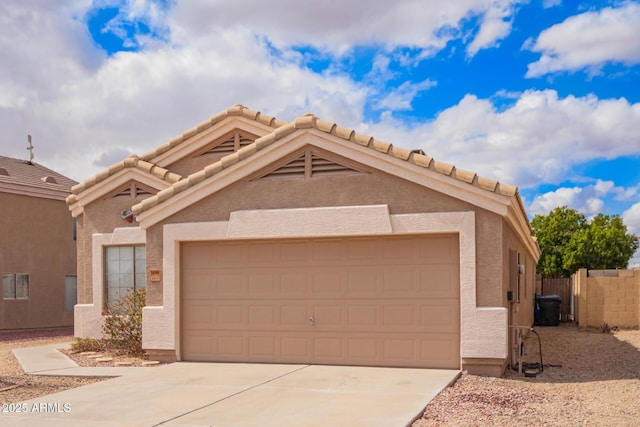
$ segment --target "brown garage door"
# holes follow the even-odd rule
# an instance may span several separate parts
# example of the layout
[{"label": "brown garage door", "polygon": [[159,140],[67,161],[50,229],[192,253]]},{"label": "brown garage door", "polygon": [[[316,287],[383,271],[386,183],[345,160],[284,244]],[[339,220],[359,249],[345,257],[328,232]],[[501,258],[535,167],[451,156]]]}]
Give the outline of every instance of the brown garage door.
[{"label": "brown garage door", "polygon": [[186,243],[182,244],[181,339],[183,360],[204,361],[263,362],[416,367],[460,368],[459,338],[459,255],[457,235],[278,240],[274,241],[237,241]]}]

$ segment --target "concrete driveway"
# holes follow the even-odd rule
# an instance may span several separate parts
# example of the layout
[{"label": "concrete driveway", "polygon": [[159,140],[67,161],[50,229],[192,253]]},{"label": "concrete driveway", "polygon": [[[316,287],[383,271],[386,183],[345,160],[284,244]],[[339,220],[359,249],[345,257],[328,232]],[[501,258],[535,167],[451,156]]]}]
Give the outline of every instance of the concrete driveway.
[{"label": "concrete driveway", "polygon": [[197,363],[180,362],[155,368],[139,368],[120,377],[28,401],[22,403],[22,414],[14,411],[0,413],[0,423],[3,427],[16,426],[50,426],[55,427],[94,426],[185,426],[297,426],[404,426],[420,415],[426,404],[459,375],[459,371],[443,370],[300,365]]}]

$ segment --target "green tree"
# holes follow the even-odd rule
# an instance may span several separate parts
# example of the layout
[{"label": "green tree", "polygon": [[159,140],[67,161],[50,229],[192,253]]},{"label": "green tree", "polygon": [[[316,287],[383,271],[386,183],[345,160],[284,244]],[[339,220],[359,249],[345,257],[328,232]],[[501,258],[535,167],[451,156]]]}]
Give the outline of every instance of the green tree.
[{"label": "green tree", "polygon": [[627,233],[627,229],[622,220],[618,215],[611,216],[599,214],[589,222],[587,227],[582,228],[572,235],[566,247],[566,251],[563,263],[563,267],[568,271],[576,271],[580,268],[599,269],[625,268],[638,247],[638,237]]},{"label": "green tree", "polygon": [[582,214],[565,206],[554,209],[547,216],[536,215],[532,221],[534,233],[543,252],[536,271],[546,277],[565,277],[571,275],[580,268],[599,269],[625,268],[638,247],[639,242],[637,237],[629,233],[621,218],[617,215],[612,216],[599,214],[588,221]]},{"label": "green tree", "polygon": [[567,242],[571,239],[572,235],[583,227],[586,221],[585,216],[576,211],[565,206],[556,208],[547,215],[536,215],[531,223],[534,230],[534,235],[537,239],[542,252],[537,268],[537,272],[545,277],[565,277],[572,274],[563,267]]}]

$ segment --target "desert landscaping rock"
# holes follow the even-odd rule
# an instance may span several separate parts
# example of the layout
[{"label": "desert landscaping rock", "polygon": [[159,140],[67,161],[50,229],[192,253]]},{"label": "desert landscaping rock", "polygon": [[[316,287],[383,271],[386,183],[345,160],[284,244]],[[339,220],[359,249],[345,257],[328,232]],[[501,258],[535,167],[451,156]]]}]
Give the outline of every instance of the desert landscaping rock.
[{"label": "desert landscaping rock", "polygon": [[114,361],[112,357],[102,357],[100,358],[95,359],[96,362],[102,363]]},{"label": "desert landscaping rock", "polygon": [[105,356],[102,354],[95,354],[87,356],[87,359],[93,359],[97,360],[102,358]]},{"label": "desert landscaping rock", "polygon": [[[532,378],[527,378],[515,371],[508,370],[503,378],[485,378],[464,373],[456,383],[442,392],[427,407],[423,416],[414,423],[412,427],[452,426],[637,426],[640,419],[640,330],[615,331],[612,335],[598,330],[580,331],[574,324],[562,324],[557,327],[535,327],[541,338],[544,371]],[[524,361],[531,363],[539,361],[538,341],[534,334],[530,334],[526,341]]]},{"label": "desert landscaping rock", "polygon": [[149,367],[153,366],[157,366],[161,364],[160,363],[159,361],[144,361],[143,363],[142,361],[142,366]]}]

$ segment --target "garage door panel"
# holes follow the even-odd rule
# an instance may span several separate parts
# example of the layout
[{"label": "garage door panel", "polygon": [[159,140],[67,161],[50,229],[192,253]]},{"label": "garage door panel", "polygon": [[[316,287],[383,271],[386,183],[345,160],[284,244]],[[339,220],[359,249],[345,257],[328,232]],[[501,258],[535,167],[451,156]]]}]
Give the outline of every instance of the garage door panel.
[{"label": "garage door panel", "polygon": [[330,269],[321,269],[311,275],[313,293],[319,297],[326,295],[334,296],[338,295],[342,295],[344,290],[342,276],[341,272]]},{"label": "garage door panel", "polygon": [[346,277],[347,282],[346,289],[347,294],[358,297],[375,296],[379,295],[380,289],[380,285],[379,274],[373,268],[359,268],[353,269],[347,272]]},{"label": "garage door panel", "polygon": [[307,297],[309,285],[307,275],[305,272],[296,272],[286,271],[280,274],[280,292],[283,297],[300,297],[304,298]]},{"label": "garage door panel", "polygon": [[452,271],[452,268],[437,268],[430,270],[421,270],[419,273],[419,282],[418,291],[420,296],[426,298],[459,298],[459,273],[456,271]]},{"label": "garage door panel", "polygon": [[420,358],[430,360],[431,367],[438,368],[452,368],[451,361],[453,359],[459,359],[460,355],[459,348],[459,341],[455,340],[450,337],[444,336],[441,334],[427,334],[421,339],[420,350]]},{"label": "garage door panel", "polygon": [[[214,242],[183,245],[182,257],[193,257],[194,261],[182,260],[182,357],[186,360],[345,364],[376,366],[437,367],[459,368],[459,271],[457,236],[421,236],[314,239],[303,239],[292,241]],[[244,264],[222,265],[211,262],[228,258],[221,254],[230,248],[232,254],[243,259]],[[453,257],[443,256],[443,252],[451,252]],[[432,258],[423,259],[425,253]]]},{"label": "garage door panel", "polygon": [[423,304],[420,308],[420,322],[419,326],[420,330],[428,332],[456,333],[458,329],[458,322],[456,321],[459,316],[459,310],[455,307],[453,307],[455,299],[448,304],[438,304],[431,302]]}]

